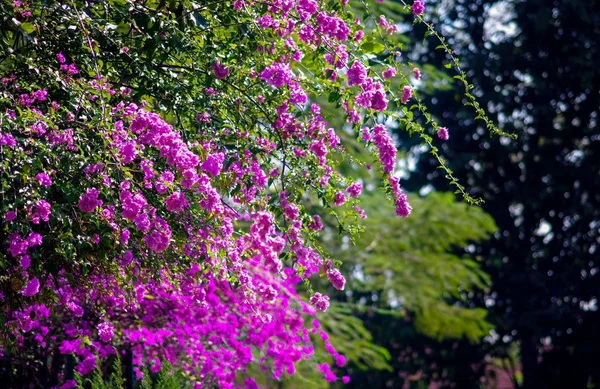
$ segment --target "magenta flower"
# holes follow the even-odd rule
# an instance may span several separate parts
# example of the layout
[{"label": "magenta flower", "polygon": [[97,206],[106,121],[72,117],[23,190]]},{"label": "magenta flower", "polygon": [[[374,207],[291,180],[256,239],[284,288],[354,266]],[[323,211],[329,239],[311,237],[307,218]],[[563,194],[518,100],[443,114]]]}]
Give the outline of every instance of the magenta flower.
[{"label": "magenta flower", "polygon": [[345,277],[344,277],[338,269],[329,269],[326,274],[334,288],[338,289],[339,290],[344,290],[346,281]]},{"label": "magenta flower", "polygon": [[17,212],[13,210],[6,212],[6,213],[4,217],[6,221],[7,222],[11,222],[15,220],[17,215]]},{"label": "magenta flower", "polygon": [[414,15],[419,15],[423,14],[425,7],[424,2],[420,0],[415,0],[412,7],[412,11]]},{"label": "magenta flower", "polygon": [[414,69],[413,67],[413,74],[416,80],[420,80],[421,76],[421,73],[419,69],[415,67]]},{"label": "magenta flower", "polygon": [[310,298],[310,302],[317,310],[325,312],[329,307],[330,302],[329,301],[329,297],[318,292],[317,292]]},{"label": "magenta flower", "polygon": [[52,179],[46,173],[42,172],[41,172],[36,175],[36,178],[40,184],[40,185],[45,186],[51,186],[52,184]]},{"label": "magenta flower", "polygon": [[382,76],[386,79],[389,79],[395,76],[397,72],[395,68],[393,67],[388,67],[387,69],[382,72]]},{"label": "magenta flower", "polygon": [[218,176],[223,167],[223,163],[225,157],[223,153],[215,153],[213,154],[209,154],[205,162],[201,166],[204,171],[208,173],[214,177]]},{"label": "magenta flower", "polygon": [[51,211],[51,207],[50,203],[43,199],[37,201],[34,207],[32,207],[31,217],[33,224],[39,224],[41,219],[42,220],[48,223]]},{"label": "magenta flower", "polygon": [[291,70],[287,64],[278,62],[274,62],[274,63],[263,70],[264,71],[260,74],[260,78],[269,84],[278,87],[288,84],[292,81],[292,75]]},{"label": "magenta flower", "polygon": [[338,191],[335,194],[334,202],[335,206],[339,206],[343,205],[346,201],[346,197],[343,192]]},{"label": "magenta flower", "polygon": [[211,67],[211,69],[214,73],[216,78],[221,79],[226,78],[229,74],[229,69],[223,65],[217,60]]},{"label": "magenta flower", "polygon": [[95,188],[87,189],[86,193],[80,196],[79,203],[78,205],[81,211],[89,213],[93,212],[96,208],[101,206],[104,202],[100,200],[99,201],[98,196],[101,192]]},{"label": "magenta flower", "polygon": [[40,285],[39,281],[37,277],[35,277],[30,280],[29,281],[25,287],[21,292],[24,296],[29,297],[33,296],[39,293]]},{"label": "magenta flower", "polygon": [[361,183],[357,182],[356,182],[348,186],[346,190],[347,192],[350,196],[355,198],[359,196],[363,188],[363,186]]},{"label": "magenta flower", "polygon": [[412,88],[409,86],[407,85],[403,87],[403,91],[401,99],[402,104],[406,104],[408,101],[412,96]]},{"label": "magenta flower", "polygon": [[164,201],[167,209],[172,212],[178,212],[182,210],[189,205],[185,198],[184,194],[180,192],[174,192]]},{"label": "magenta flower", "polygon": [[449,139],[449,132],[447,128],[443,127],[441,127],[437,132],[437,136],[441,139],[445,141]]},{"label": "magenta flower", "polygon": [[348,86],[357,85],[362,85],[367,78],[367,69],[362,63],[358,61],[354,61],[354,62],[347,72],[348,82]]},{"label": "magenta flower", "polygon": [[98,336],[100,340],[107,343],[111,341],[114,335],[114,330],[111,324],[107,322],[102,322],[97,326],[98,332]]}]

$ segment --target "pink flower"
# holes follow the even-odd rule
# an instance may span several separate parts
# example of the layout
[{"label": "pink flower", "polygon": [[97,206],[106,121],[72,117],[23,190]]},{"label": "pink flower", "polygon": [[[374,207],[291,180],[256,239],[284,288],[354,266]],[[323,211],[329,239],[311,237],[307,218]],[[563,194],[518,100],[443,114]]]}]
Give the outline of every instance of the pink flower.
[{"label": "pink flower", "polygon": [[221,79],[226,78],[229,74],[229,69],[223,65],[217,60],[211,67],[211,69],[214,73],[216,78]]},{"label": "pink flower", "polygon": [[110,323],[106,322],[101,322],[97,327],[98,331],[98,335],[101,341],[106,342],[110,342],[112,339],[114,335],[114,330]]},{"label": "pink flower", "polygon": [[64,55],[60,52],[56,54],[57,61],[61,64],[64,64],[66,61],[66,59]]},{"label": "pink flower", "polygon": [[334,287],[335,288],[339,290],[344,290],[346,280],[345,278],[338,269],[331,269],[326,272],[327,276]]},{"label": "pink flower", "polygon": [[165,201],[166,207],[168,211],[175,212],[183,211],[182,210],[189,205],[185,198],[184,194],[180,192],[175,192],[170,195]]},{"label": "pink flower", "polygon": [[419,69],[415,67],[414,69],[413,67],[413,73],[416,80],[420,80],[421,76],[421,73]]},{"label": "pink flower", "polygon": [[310,299],[309,301],[317,310],[325,312],[329,307],[330,302],[329,301],[329,297],[318,292],[316,292]]},{"label": "pink flower", "polygon": [[409,86],[407,85],[403,87],[403,91],[401,99],[402,104],[406,104],[408,101],[412,96],[412,88]]},{"label": "pink flower", "polygon": [[342,381],[344,384],[348,384],[350,381],[350,377],[348,376],[344,376],[342,377]]},{"label": "pink flower", "polygon": [[50,217],[51,209],[51,205],[47,201],[42,199],[37,201],[34,207],[32,207],[31,217],[34,224],[40,224],[40,219],[48,223]]},{"label": "pink flower", "polygon": [[40,184],[40,185],[45,186],[51,186],[52,184],[52,179],[46,173],[42,172],[41,172],[36,175],[36,178]]},{"label": "pink flower", "polygon": [[395,76],[396,74],[396,69],[393,67],[388,67],[387,69],[382,72],[382,76],[386,79],[389,79]]},{"label": "pink flower", "polygon": [[437,136],[441,139],[445,141],[449,139],[449,132],[447,128],[443,127],[441,127],[437,132]]},{"label": "pink flower", "polygon": [[29,281],[25,287],[21,292],[24,296],[30,297],[35,295],[39,292],[40,286],[40,285],[39,281],[37,277],[35,277],[30,280]]},{"label": "pink flower", "polygon": [[87,189],[86,193],[80,196],[79,203],[78,205],[81,211],[89,213],[93,212],[95,209],[103,204],[103,201],[99,200],[97,196],[101,193],[98,189],[94,188],[89,188],[91,189]]},{"label": "pink flower", "polygon": [[160,252],[165,250],[168,248],[169,244],[170,235],[165,232],[154,230],[149,234],[144,237],[144,241],[150,250],[156,252]]},{"label": "pink flower", "polygon": [[419,15],[423,14],[425,8],[424,3],[423,1],[419,0],[415,0],[413,4],[412,9],[413,14],[418,16]]},{"label": "pink flower", "polygon": [[347,72],[348,82],[348,86],[357,85],[362,85],[365,81],[367,77],[367,69],[362,63],[358,61],[354,61],[354,62]]},{"label": "pink flower", "polygon": [[209,154],[205,162],[201,166],[204,171],[208,173],[214,177],[218,176],[223,167],[223,163],[225,157],[223,153],[215,153],[213,154]]},{"label": "pink flower", "polygon": [[346,199],[345,195],[341,192],[338,191],[335,195],[335,197],[334,202],[335,206],[339,206],[343,205],[346,201]]},{"label": "pink flower", "polygon": [[348,186],[346,190],[347,192],[350,196],[355,198],[359,196],[363,188],[363,186],[361,183],[357,182],[356,182]]},{"label": "pink flower", "polygon": [[281,87],[286,84],[290,83],[292,79],[292,75],[291,70],[288,65],[283,63],[275,62],[263,70],[259,77],[269,84],[277,87]]},{"label": "pink flower", "polygon": [[374,127],[372,131],[373,135],[373,141],[377,147],[379,151],[379,157],[384,167],[384,172],[389,173],[393,172],[396,161],[396,155],[397,151],[393,141],[390,137],[386,129],[383,125],[379,124]]},{"label": "pink flower", "polygon": [[12,210],[7,212],[6,213],[4,217],[6,221],[7,222],[11,222],[15,220],[17,215],[16,211]]}]

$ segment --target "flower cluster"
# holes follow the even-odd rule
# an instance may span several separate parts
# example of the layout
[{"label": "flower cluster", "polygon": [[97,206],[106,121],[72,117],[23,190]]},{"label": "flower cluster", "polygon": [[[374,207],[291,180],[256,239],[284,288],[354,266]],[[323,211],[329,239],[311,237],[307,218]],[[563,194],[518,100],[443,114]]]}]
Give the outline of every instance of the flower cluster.
[{"label": "flower cluster", "polygon": [[[185,5],[186,20],[147,4],[144,9],[152,24],[137,27],[125,34],[120,26],[123,15],[138,13],[127,5],[74,2],[57,7],[37,0],[10,8],[15,20],[46,28],[34,28],[35,42],[52,42],[34,55],[23,55],[1,79],[0,111],[0,156],[8,168],[0,171],[1,184],[10,191],[0,202],[2,224],[0,298],[5,326],[0,333],[1,347],[46,354],[75,355],[77,371],[86,375],[108,356],[131,349],[139,376],[144,364],[156,372],[166,360],[187,371],[195,386],[232,388],[252,363],[270,370],[273,379],[294,373],[297,362],[315,359],[312,338],[319,334],[331,359],[315,366],[327,381],[334,382],[345,363],[317,322],[306,319],[329,308],[330,297],[318,291],[305,296],[300,283],[321,275],[336,289],[344,291],[346,279],[321,253],[313,239],[326,223],[325,216],[312,213],[322,205],[312,198],[321,197],[327,208],[366,218],[358,203],[364,185],[340,174],[337,155],[345,153],[339,135],[328,124],[315,100],[327,88],[357,131],[365,124],[362,136],[380,158],[384,183],[394,200],[397,214],[406,217],[412,211],[394,173],[397,150],[381,119],[390,115],[390,104],[406,103],[412,96],[412,86],[404,85],[400,100],[390,92],[391,79],[406,80],[391,61],[384,69],[369,68],[360,55],[366,29],[336,4],[315,0],[275,1],[256,8],[251,0],[215,3],[210,9]],[[256,22],[242,28],[215,23],[241,12]],[[83,8],[91,15],[101,14],[114,24],[80,16]],[[376,23],[394,34],[395,25],[383,17]],[[310,55],[313,68],[305,69],[303,56]],[[246,387],[257,387],[252,377],[244,377]],[[61,52],[44,51],[61,41]],[[414,14],[422,13],[422,2],[415,1]],[[57,27],[62,25],[83,26],[74,30]],[[26,45],[21,50],[33,52],[39,48]],[[29,9],[45,10],[32,15]]]}]

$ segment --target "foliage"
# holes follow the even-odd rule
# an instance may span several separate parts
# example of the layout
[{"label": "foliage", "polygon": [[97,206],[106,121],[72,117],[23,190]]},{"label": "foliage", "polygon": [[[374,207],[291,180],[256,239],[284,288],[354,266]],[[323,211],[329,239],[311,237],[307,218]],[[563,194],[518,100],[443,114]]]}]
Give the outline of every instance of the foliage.
[{"label": "foliage", "polygon": [[[190,387],[189,383],[182,372],[175,369],[168,363],[165,363],[162,368],[158,373],[151,374],[145,366],[143,368],[143,376],[133,387],[143,389],[180,389]],[[113,364],[108,379],[104,378],[107,376],[98,366],[90,376],[85,378],[77,373],[74,381],[77,389],[125,389],[125,378],[124,378],[120,359],[117,355],[113,360]]]},{"label": "foliage", "polygon": [[[469,111],[463,108],[462,89],[459,84],[451,91],[434,94],[436,104],[427,105],[436,118],[445,118],[451,135],[443,150],[457,177],[471,189],[472,195],[485,199],[484,210],[492,215],[500,231],[491,241],[476,246],[476,252],[484,258],[484,270],[490,274],[493,286],[489,293],[472,295],[472,304],[486,303],[497,332],[487,348],[492,355],[511,360],[516,367],[522,362],[523,388],[583,388],[600,384],[596,366],[600,349],[597,333],[600,318],[596,305],[600,292],[598,288],[597,251],[600,237],[599,218],[598,114],[600,81],[595,63],[599,62],[598,1],[531,1],[453,1],[439,9],[439,17],[464,69],[477,86],[471,93],[480,99],[481,106],[488,107],[505,131],[517,133],[519,138],[487,139],[483,126],[471,120]],[[436,188],[446,188],[445,179],[436,168],[437,161],[420,154],[415,173],[405,184],[413,190],[432,185]],[[419,59],[440,67],[449,60],[444,52],[430,50],[440,43],[432,38],[424,43]],[[417,145],[397,132],[407,148]],[[515,344],[520,348],[519,359],[510,358]],[[414,31],[418,37],[424,31]]]},{"label": "foliage", "polygon": [[[329,297],[310,288],[311,275],[325,275],[336,289],[344,290],[345,278],[317,241],[323,220],[335,221],[338,231],[353,237],[361,230],[360,184],[340,173],[340,166],[346,155],[335,129],[328,127],[317,104],[308,101],[322,95],[345,112],[349,126],[367,142],[366,150],[379,161],[379,181],[399,216],[407,217],[412,209],[396,175],[396,148],[384,123],[395,120],[431,145],[433,141],[413,118],[424,105],[407,106],[412,97],[411,79],[396,70],[400,43],[388,38],[397,30],[392,21],[367,13],[363,25],[344,2],[238,0],[222,2],[108,0],[101,2],[76,1],[1,1],[0,6],[0,98],[1,214],[0,293],[3,351],[20,362],[20,355],[37,362],[23,365],[39,386],[65,386],[59,373],[67,354],[76,356],[78,374],[87,375],[119,349],[131,349],[136,367],[149,365],[152,372],[159,372],[163,363],[176,364],[196,387],[257,386],[247,372],[254,363],[276,380],[294,373],[298,362],[310,359],[329,383],[339,379],[327,361],[316,355],[309,333],[318,329],[306,318],[329,307]],[[321,333],[327,352],[341,369],[345,359]],[[362,328],[355,321],[350,328],[331,327],[332,334]],[[309,302],[296,292],[301,281],[307,285]],[[422,2],[416,1],[412,13],[422,14]],[[468,194],[452,179],[467,200]]]},{"label": "foliage", "polygon": [[[489,289],[489,278],[480,268],[481,257],[473,256],[462,249],[476,242],[486,240],[496,229],[493,219],[479,208],[456,202],[452,194],[434,192],[422,198],[415,196],[410,200],[416,207],[408,220],[391,218],[381,192],[371,192],[366,195],[363,203],[369,216],[365,224],[365,232],[356,241],[356,247],[345,245],[337,239],[332,239],[327,247],[340,246],[338,250],[331,250],[343,263],[343,267],[349,275],[347,293],[333,295],[341,304],[363,321],[365,326],[373,335],[373,342],[388,349],[391,357],[387,363],[394,369],[390,372],[378,371],[373,365],[350,362],[354,387],[370,385],[374,387],[412,385],[431,383],[444,384],[460,381],[460,376],[470,374],[460,371],[460,362],[468,360],[476,354],[477,345],[492,327],[486,319],[486,310],[469,303],[469,296],[478,291]],[[478,382],[476,378],[462,384],[470,386]]]}]

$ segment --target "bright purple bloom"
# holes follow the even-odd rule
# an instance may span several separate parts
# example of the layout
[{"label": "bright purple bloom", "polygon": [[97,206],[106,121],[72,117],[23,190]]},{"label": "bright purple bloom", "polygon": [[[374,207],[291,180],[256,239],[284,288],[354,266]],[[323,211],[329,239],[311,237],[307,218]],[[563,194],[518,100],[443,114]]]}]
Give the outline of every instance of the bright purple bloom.
[{"label": "bright purple bloom", "polygon": [[111,324],[107,322],[101,322],[97,327],[98,331],[98,335],[101,341],[106,342],[110,342],[112,339],[114,335],[114,330]]},{"label": "bright purple bloom", "polygon": [[215,153],[208,155],[206,160],[201,166],[204,171],[208,173],[214,177],[218,176],[223,168],[223,163],[225,157],[223,153]]},{"label": "bright purple bloom", "polygon": [[414,69],[413,67],[413,73],[416,80],[420,80],[421,76],[421,73],[419,69],[415,67]]},{"label": "bright purple bloom", "polygon": [[13,210],[6,212],[6,213],[4,217],[7,222],[11,222],[15,220],[17,215],[17,212]]},{"label": "bright purple bloom", "polygon": [[21,292],[24,296],[29,297],[36,295],[39,291],[40,287],[40,283],[37,277],[35,277],[30,280],[29,281],[25,287]]},{"label": "bright purple bloom", "polygon": [[214,73],[216,78],[221,79],[226,78],[229,74],[229,69],[223,65],[217,60],[211,67],[211,69]]},{"label": "bright purple bloom", "polygon": [[43,238],[41,234],[34,232],[33,232],[28,235],[27,239],[27,243],[29,247],[34,247],[42,244]]},{"label": "bright purple bloom", "polygon": [[362,63],[358,61],[354,61],[354,62],[347,72],[348,82],[348,86],[357,85],[362,85],[365,81],[367,77],[367,69]]},{"label": "bright purple bloom", "polygon": [[420,0],[415,0],[413,4],[412,9],[413,14],[418,16],[419,15],[423,14],[425,7],[424,2]]},{"label": "bright purple bloom", "polygon": [[292,74],[288,64],[277,62],[275,62],[263,70],[259,77],[269,84],[278,87],[282,87],[282,86],[290,83],[292,79]]},{"label": "bright purple bloom", "polygon": [[334,287],[335,288],[339,290],[344,290],[346,280],[345,278],[338,269],[331,269],[326,272],[327,276]]},{"label": "bright purple bloom", "polygon": [[362,183],[356,182],[348,186],[346,190],[347,192],[350,196],[355,198],[359,196],[363,188],[363,187]]},{"label": "bright purple bloom", "polygon": [[50,176],[43,172],[41,172],[36,175],[36,178],[40,184],[40,185],[45,186],[51,186],[52,184],[52,180]]},{"label": "bright purple bloom", "polygon": [[382,72],[382,76],[386,79],[389,79],[395,76],[397,72],[395,68],[393,67],[388,67],[387,69]]},{"label": "bright purple bloom", "polygon": [[443,127],[441,127],[437,132],[437,136],[441,139],[445,141],[449,139],[449,132],[447,128]]},{"label": "bright purple bloom", "polygon": [[184,194],[180,192],[173,192],[165,201],[166,209],[172,212],[178,212],[182,210],[189,205],[185,198]]},{"label": "bright purple bloom", "polygon": [[37,201],[34,207],[32,207],[33,212],[31,212],[31,216],[33,224],[39,224],[41,219],[42,220],[48,223],[51,211],[51,207],[50,203],[43,199]]},{"label": "bright purple bloom", "polygon": [[346,197],[343,192],[338,191],[338,192],[335,193],[335,197],[334,202],[335,206],[339,206],[343,205],[346,201]]},{"label": "bright purple bloom", "polygon": [[89,213],[93,212],[96,208],[101,206],[104,202],[100,200],[99,201],[98,196],[101,192],[95,188],[87,189],[86,193],[80,196],[79,203],[78,205],[81,211]]},{"label": "bright purple bloom", "polygon": [[386,128],[383,125],[379,124],[372,129],[373,139],[374,144],[376,145],[379,151],[379,156],[380,160],[384,167],[384,172],[389,173],[393,172],[396,161],[396,155],[397,151],[393,141],[390,137]]},{"label": "bright purple bloom", "polygon": [[310,298],[310,302],[317,310],[325,312],[329,307],[330,302],[329,301],[329,297],[318,292],[317,292]]}]

